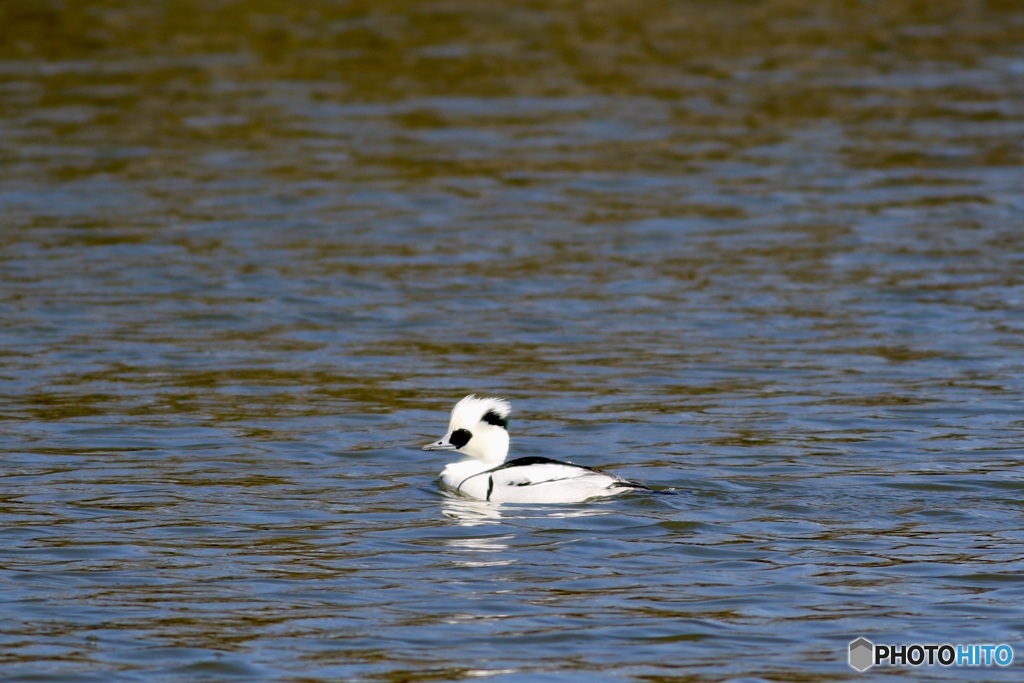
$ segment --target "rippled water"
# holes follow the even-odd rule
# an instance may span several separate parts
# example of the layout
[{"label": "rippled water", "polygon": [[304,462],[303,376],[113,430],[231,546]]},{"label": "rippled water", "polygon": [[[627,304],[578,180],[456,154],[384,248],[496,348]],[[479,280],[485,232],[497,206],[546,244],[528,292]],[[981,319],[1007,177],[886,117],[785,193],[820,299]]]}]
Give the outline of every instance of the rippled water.
[{"label": "rippled water", "polygon": [[[854,680],[846,645],[860,635],[879,643],[1010,643],[1019,655],[1009,669],[875,668],[873,678],[1017,680],[1024,651],[1019,602],[1024,595],[1024,415],[1024,11],[1015,2],[617,3],[327,3],[50,2],[11,0],[0,6],[0,435],[0,678],[50,681],[333,680]],[[418,450],[443,432],[452,403],[471,391],[513,400],[513,451],[600,466],[666,491],[577,506],[491,505],[447,497],[435,485],[446,455]]]}]

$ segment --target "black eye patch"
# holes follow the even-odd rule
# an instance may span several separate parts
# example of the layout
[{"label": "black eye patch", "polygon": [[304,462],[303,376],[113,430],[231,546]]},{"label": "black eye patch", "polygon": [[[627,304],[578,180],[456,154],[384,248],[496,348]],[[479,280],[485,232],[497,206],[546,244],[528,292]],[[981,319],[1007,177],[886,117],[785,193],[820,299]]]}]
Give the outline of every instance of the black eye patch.
[{"label": "black eye patch", "polygon": [[481,419],[485,423],[506,428],[507,428],[507,420],[501,416],[496,412],[492,410],[485,413]]},{"label": "black eye patch", "polygon": [[466,429],[458,429],[453,432],[449,438],[449,442],[458,449],[464,447],[469,442],[472,437],[472,433]]}]

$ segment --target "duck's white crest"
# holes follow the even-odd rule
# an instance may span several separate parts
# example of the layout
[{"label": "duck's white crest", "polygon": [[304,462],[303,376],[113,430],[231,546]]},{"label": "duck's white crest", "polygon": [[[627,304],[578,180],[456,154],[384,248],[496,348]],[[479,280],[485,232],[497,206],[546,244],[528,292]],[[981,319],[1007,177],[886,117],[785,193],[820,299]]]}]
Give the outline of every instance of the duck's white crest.
[{"label": "duck's white crest", "polygon": [[646,489],[643,485],[621,479],[594,469],[541,457],[527,457],[505,462],[509,450],[508,417],[512,408],[506,399],[494,397],[480,398],[470,394],[457,403],[452,411],[447,432],[442,439],[424,446],[424,450],[454,450],[468,457],[460,461],[448,464],[441,473],[442,484],[453,491],[476,499],[499,502],[528,502],[557,503],[580,502],[589,498],[613,495],[629,489]]}]

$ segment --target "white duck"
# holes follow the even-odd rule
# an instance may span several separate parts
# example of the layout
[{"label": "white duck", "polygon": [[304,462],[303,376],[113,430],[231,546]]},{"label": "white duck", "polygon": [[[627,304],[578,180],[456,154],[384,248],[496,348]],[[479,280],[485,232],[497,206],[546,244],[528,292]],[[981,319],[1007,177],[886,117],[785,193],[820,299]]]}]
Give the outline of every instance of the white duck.
[{"label": "white duck", "polygon": [[455,492],[476,499],[497,502],[536,503],[574,503],[597,497],[605,497],[636,489],[648,489],[644,485],[616,477],[595,469],[542,457],[531,456],[506,461],[510,440],[507,427],[511,406],[507,400],[499,398],[478,398],[471,393],[453,407],[447,434],[441,440],[424,446],[424,450],[454,450],[468,457],[445,467],[440,476],[443,486]]}]

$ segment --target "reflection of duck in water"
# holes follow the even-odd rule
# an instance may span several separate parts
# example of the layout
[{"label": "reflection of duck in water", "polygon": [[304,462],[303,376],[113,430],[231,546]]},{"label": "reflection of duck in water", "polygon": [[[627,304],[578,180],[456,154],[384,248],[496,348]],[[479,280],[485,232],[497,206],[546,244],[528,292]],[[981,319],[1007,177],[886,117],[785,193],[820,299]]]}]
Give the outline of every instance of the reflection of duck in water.
[{"label": "reflection of duck in water", "polygon": [[454,450],[469,457],[445,467],[441,474],[442,484],[453,491],[475,499],[498,502],[543,503],[574,503],[597,497],[611,496],[627,490],[648,489],[644,485],[616,477],[595,469],[542,457],[523,457],[506,462],[509,445],[507,423],[511,408],[508,400],[497,398],[479,398],[471,394],[456,404],[452,411],[447,435],[439,441],[424,446],[424,450]]}]

